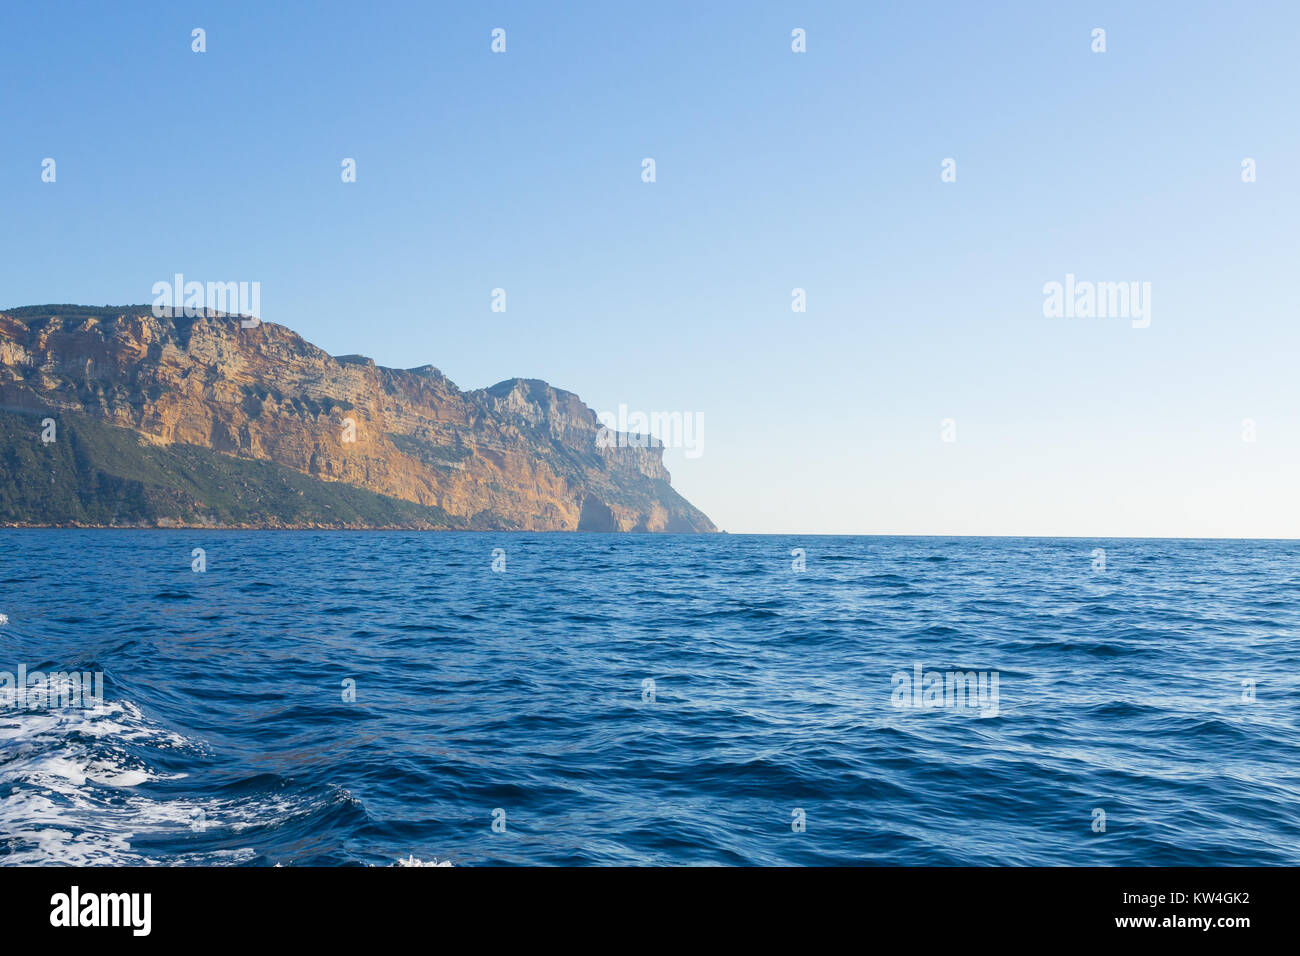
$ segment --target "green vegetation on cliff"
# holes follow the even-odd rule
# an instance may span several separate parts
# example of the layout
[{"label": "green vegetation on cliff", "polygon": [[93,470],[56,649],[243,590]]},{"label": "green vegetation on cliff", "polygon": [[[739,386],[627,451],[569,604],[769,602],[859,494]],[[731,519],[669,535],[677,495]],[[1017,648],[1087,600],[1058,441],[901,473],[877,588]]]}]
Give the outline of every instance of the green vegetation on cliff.
[{"label": "green vegetation on cliff", "polygon": [[[172,524],[262,527],[453,528],[457,525],[440,509],[381,495],[341,482],[326,482],[270,462],[236,458],[192,445],[155,446],[144,441],[132,430],[111,426],[85,416],[51,411],[37,412],[0,410],[0,525],[165,526]],[[54,442],[42,442],[42,419],[49,417],[57,422]]]}]

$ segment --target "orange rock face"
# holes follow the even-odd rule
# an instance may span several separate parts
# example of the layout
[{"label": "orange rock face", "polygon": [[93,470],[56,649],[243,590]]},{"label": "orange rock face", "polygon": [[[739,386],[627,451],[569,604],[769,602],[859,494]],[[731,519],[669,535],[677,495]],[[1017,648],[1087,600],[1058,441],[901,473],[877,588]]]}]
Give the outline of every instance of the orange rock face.
[{"label": "orange rock face", "polygon": [[286,328],[268,322],[245,329],[234,316],[155,317],[146,305],[124,309],[48,306],[16,309],[0,315],[0,404],[10,408],[65,410],[87,414],[130,429],[151,443],[196,445],[236,457],[271,461],[325,481],[342,482],[444,510],[470,527],[534,530],[715,531],[709,519],[672,490],[660,447],[597,447],[597,417],[577,396],[535,380],[512,379],[483,390],[463,392],[431,366],[408,370],[387,369],[359,356],[334,358]]}]

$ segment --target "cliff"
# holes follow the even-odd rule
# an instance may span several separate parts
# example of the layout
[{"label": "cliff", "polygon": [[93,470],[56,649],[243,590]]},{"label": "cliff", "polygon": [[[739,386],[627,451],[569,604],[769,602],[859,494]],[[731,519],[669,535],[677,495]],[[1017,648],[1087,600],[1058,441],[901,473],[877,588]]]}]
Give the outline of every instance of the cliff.
[{"label": "cliff", "polygon": [[[332,357],[285,327],[265,322],[247,329],[233,316],[155,317],[149,307],[36,306],[0,312],[0,525],[181,525],[255,527],[361,527],[695,532],[716,530],[707,517],[673,490],[657,441],[647,447],[601,442],[596,416],[577,396],[536,380],[512,379],[482,390],[461,391],[435,368],[389,369],[360,356]],[[42,440],[47,417],[55,421],[54,441]]]}]

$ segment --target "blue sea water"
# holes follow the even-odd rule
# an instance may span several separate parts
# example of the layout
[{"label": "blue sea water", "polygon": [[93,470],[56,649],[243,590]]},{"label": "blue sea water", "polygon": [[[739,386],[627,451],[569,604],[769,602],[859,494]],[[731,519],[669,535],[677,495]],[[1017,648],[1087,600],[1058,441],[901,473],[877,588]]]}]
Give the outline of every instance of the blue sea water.
[{"label": "blue sea water", "polygon": [[[103,671],[105,702],[97,709],[20,707],[0,690],[0,863],[333,864],[899,864],[1300,864],[1300,542],[681,535],[54,531],[0,531],[0,669]],[[896,687],[920,670],[996,673],[997,707],[901,706]],[[206,571],[192,571],[194,548],[205,550]]]}]

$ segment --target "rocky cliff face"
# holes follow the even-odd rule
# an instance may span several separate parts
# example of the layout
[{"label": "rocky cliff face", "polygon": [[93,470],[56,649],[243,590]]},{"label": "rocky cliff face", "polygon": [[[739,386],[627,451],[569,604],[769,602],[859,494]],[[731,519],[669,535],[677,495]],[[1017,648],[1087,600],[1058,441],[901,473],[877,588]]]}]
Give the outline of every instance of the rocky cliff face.
[{"label": "rocky cliff face", "polygon": [[231,316],[155,317],[148,306],[109,309],[44,305],[0,313],[0,405],[11,411],[66,413],[129,429],[150,446],[195,446],[239,459],[269,462],[324,482],[341,483],[443,511],[452,527],[537,530],[714,531],[709,519],[672,490],[659,447],[598,447],[596,416],[577,396],[535,380],[513,379],[479,391],[463,392],[432,366],[403,370],[385,368],[359,356],[332,357],[286,328],[267,322],[248,329]]}]

